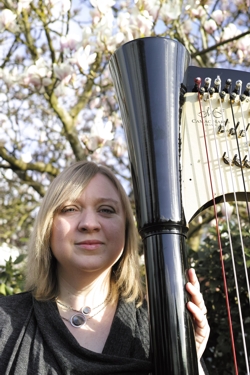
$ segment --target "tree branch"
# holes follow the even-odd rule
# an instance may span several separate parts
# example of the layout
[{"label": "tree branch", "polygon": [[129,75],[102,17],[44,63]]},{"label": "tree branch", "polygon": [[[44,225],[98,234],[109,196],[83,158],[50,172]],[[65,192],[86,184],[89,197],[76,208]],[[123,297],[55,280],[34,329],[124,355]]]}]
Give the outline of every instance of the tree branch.
[{"label": "tree branch", "polygon": [[68,112],[59,105],[58,100],[55,94],[53,93],[52,93],[49,98],[50,103],[55,112],[59,117],[63,125],[65,131],[65,135],[70,144],[75,156],[77,160],[82,160],[86,158],[86,156],[78,136],[75,126],[75,122]]},{"label": "tree branch", "polygon": [[[50,34],[50,30],[49,29],[48,24],[45,13],[44,12],[44,7],[42,8],[35,7],[32,3],[30,4],[33,10],[37,15],[41,21],[43,25],[49,48],[51,56],[52,63],[54,63],[56,59],[55,58],[55,53],[52,41]],[[42,3],[44,2],[40,2],[40,5],[44,4]]]},{"label": "tree branch", "polygon": [[198,56],[201,56],[210,52],[228,43],[233,42],[236,40],[238,40],[249,34],[250,34],[250,30],[247,31],[243,33],[236,36],[218,43],[201,51],[197,51],[191,54],[191,57],[194,58]]},{"label": "tree branch", "polygon": [[96,77],[101,64],[102,59],[102,55],[99,53],[97,53],[97,56],[95,61],[92,65],[91,67],[91,71],[89,75],[86,83],[84,87],[84,91],[82,95],[79,97],[77,102],[75,106],[71,109],[70,114],[72,118],[76,118],[79,113],[86,105],[91,96],[92,92],[92,88],[94,84],[94,80]]},{"label": "tree branch", "polygon": [[5,67],[6,63],[10,61],[10,57],[11,57],[13,52],[16,50],[17,46],[16,47],[17,38],[15,38],[5,58],[4,59],[3,63],[0,67],[1,68],[3,69]]},{"label": "tree branch", "polygon": [[31,170],[40,172],[41,173],[45,173],[45,172],[54,177],[58,175],[59,171],[58,169],[54,167],[50,164],[46,164],[42,162],[31,163],[27,163],[21,160],[16,159],[15,157],[9,154],[5,148],[1,146],[0,149],[0,156],[10,164],[10,168],[14,170],[25,171]]},{"label": "tree branch", "polygon": [[38,56],[34,41],[30,31],[30,24],[28,18],[28,13],[27,11],[23,9],[22,12],[23,17],[22,17],[24,29],[24,35],[26,40],[26,44],[29,50],[34,61],[38,60]]}]

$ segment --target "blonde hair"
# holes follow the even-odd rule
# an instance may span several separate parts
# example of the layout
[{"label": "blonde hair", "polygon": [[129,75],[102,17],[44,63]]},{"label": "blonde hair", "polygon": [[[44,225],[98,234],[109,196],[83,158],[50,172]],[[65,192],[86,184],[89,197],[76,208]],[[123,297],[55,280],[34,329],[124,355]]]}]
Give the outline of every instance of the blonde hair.
[{"label": "blonde hair", "polygon": [[141,303],[144,297],[144,292],[141,280],[139,264],[138,243],[138,237],[137,230],[135,226],[133,214],[129,200],[120,182],[108,168],[102,165],[98,165],[92,162],[81,161],[75,163],[66,169],[53,180],[42,202],[40,210],[36,219],[33,232],[29,243],[28,254],[26,282],[26,286],[27,290],[32,290],[34,297],[39,300],[47,300],[56,298],[58,293],[57,276],[57,262],[50,248],[50,239],[53,220],[54,215],[59,207],[67,200],[73,200],[77,199],[93,177],[97,174],[101,174],[107,177],[112,183],[118,191],[124,209],[126,222],[125,244],[123,253],[117,262],[113,265],[110,280],[110,303],[121,297],[127,301],[137,300],[137,304]]}]

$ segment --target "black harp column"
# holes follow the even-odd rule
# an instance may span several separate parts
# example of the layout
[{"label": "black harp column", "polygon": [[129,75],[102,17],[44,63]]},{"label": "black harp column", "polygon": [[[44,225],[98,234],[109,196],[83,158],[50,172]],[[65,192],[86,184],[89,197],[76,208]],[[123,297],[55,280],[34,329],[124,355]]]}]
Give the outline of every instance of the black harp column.
[{"label": "black harp column", "polygon": [[124,45],[115,52],[110,61],[110,68],[116,91],[127,138],[139,231],[143,241],[144,247],[149,306],[151,341],[154,369],[154,375],[198,375],[197,359],[192,322],[185,306],[187,301],[185,290],[187,264],[186,263],[185,237],[186,227],[181,203],[180,166],[179,114],[179,98],[180,86],[184,81],[184,76],[190,60],[188,52],[181,44],[173,40],[163,38],[154,37],[135,40]]}]

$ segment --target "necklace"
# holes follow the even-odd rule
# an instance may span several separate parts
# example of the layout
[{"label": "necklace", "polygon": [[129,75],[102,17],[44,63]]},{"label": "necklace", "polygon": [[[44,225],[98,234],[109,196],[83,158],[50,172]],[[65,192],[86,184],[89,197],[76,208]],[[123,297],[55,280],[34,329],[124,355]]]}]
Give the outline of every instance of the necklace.
[{"label": "necklace", "polygon": [[[77,314],[72,315],[70,319],[64,318],[66,317],[61,316],[62,319],[69,322],[73,327],[78,328],[82,327],[83,326],[87,323],[87,321],[91,319],[102,311],[106,306],[108,297],[102,302],[102,303],[92,309],[88,306],[83,307],[79,310],[74,309],[70,306],[64,304],[57,299],[56,300],[57,303],[62,306],[66,307],[66,308],[71,310],[77,312]],[[86,316],[91,313],[91,311],[96,309],[101,306],[102,306],[102,308],[94,314],[90,316]]]}]

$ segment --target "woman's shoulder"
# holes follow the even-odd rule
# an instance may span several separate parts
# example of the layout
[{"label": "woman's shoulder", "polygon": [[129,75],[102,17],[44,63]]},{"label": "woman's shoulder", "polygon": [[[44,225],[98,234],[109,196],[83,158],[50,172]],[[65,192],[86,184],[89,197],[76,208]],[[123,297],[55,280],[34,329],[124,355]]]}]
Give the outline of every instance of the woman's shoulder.
[{"label": "woman's shoulder", "polygon": [[6,296],[1,296],[0,299],[0,309],[1,313],[9,313],[16,312],[20,313],[20,311],[27,310],[29,310],[33,303],[32,295],[31,292],[23,292],[17,294]]}]

